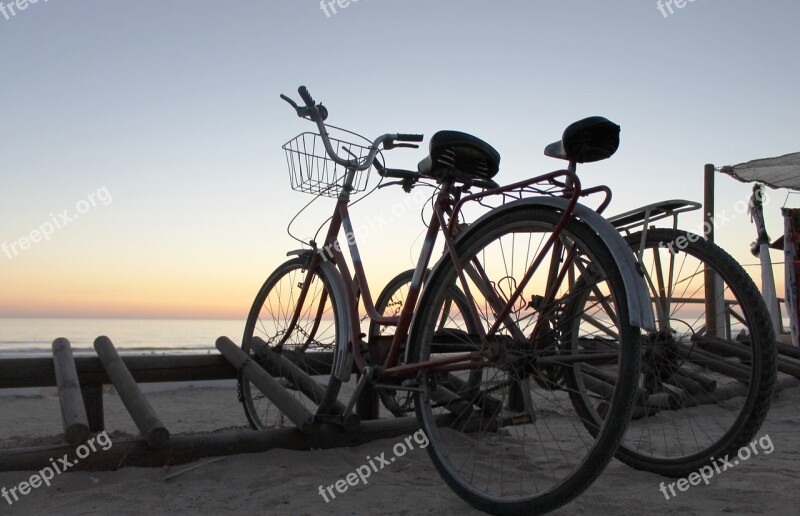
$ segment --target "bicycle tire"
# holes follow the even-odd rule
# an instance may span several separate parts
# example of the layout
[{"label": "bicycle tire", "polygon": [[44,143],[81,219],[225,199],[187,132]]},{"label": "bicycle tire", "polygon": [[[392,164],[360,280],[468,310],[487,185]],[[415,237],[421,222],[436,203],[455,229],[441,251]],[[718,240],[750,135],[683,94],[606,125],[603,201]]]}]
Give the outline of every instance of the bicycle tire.
[{"label": "bicycle tire", "polygon": [[[649,280],[648,286],[657,311],[663,306],[664,317],[659,319],[659,332],[643,338],[639,396],[633,419],[616,455],[618,459],[634,468],[672,477],[684,477],[712,463],[714,459],[734,454],[753,439],[766,418],[776,379],[776,361],[775,338],[765,302],[747,272],[723,249],[702,237],[684,231],[665,228],[649,229],[643,243],[641,231],[625,238],[635,251],[643,249],[642,266]],[[706,281],[712,277],[719,289],[714,298],[725,299],[726,313],[735,313],[730,297],[738,308],[737,326],[724,327],[708,318],[708,310],[696,316],[688,299],[699,293],[706,294]],[[576,407],[588,421],[594,418],[587,401],[575,398]],[[737,339],[733,333],[747,331],[749,343]],[[717,352],[737,352],[739,357],[725,357]],[[707,276],[705,270],[713,271],[713,276]],[[709,346],[718,351],[709,354]]]},{"label": "bicycle tire", "polygon": [[[479,370],[487,379],[470,399],[458,398],[435,415],[434,410],[448,394],[436,383],[437,371],[425,370],[419,380],[424,392],[416,393],[415,402],[417,417],[429,440],[428,452],[442,478],[461,498],[480,510],[495,514],[537,514],[550,511],[567,503],[586,489],[607,465],[624,434],[634,399],[638,368],[638,329],[629,324],[627,298],[620,270],[603,240],[587,226],[576,219],[568,219],[561,235],[562,241],[577,246],[576,261],[596,272],[598,289],[608,288],[607,303],[618,323],[621,344],[613,354],[617,361],[617,381],[605,419],[593,433],[588,433],[576,419],[576,414],[557,377],[573,365],[543,364],[535,361],[547,353],[559,361],[557,327],[540,335],[530,334],[529,340],[501,345],[506,358],[492,365],[500,376],[488,378],[493,371],[488,367]],[[523,205],[488,216],[474,225],[457,240],[456,247],[462,263],[470,263],[480,255],[482,270],[509,274],[489,261],[502,255],[506,268],[504,238],[513,252],[516,248],[517,233],[524,242],[524,231],[542,232],[542,241],[559,224],[563,213],[553,208]],[[438,263],[425,289],[409,336],[410,358],[420,362],[431,358],[431,328],[446,289],[455,281],[456,272],[453,262],[446,258]],[[528,315],[532,307],[521,307],[512,320],[523,335],[529,335]],[[493,282],[480,280],[497,292],[503,292],[505,277]],[[528,435],[550,435],[539,443],[525,441]],[[478,457],[470,461],[461,456],[472,452]],[[546,326],[552,316],[542,311]],[[508,464],[496,465],[504,460],[504,453],[509,456]],[[535,276],[527,288],[536,288]],[[482,324],[490,326],[481,313]],[[556,256],[551,263],[558,263],[560,256]],[[525,409],[520,418],[519,405]],[[567,290],[563,296],[575,295]]]},{"label": "bicycle tire", "polygon": [[[249,312],[242,340],[242,349],[257,361],[261,361],[252,348],[251,339],[255,336],[260,336],[273,351],[299,353],[327,350],[332,351],[346,340],[346,304],[333,272],[324,262],[317,267],[305,304],[310,308],[301,310],[301,318],[313,313],[314,321],[298,320],[294,330],[279,350],[277,345],[284,335],[295,309],[296,297],[306,276],[309,258],[302,256],[287,261],[278,267],[266,280],[256,296]],[[239,381],[240,397],[249,423],[253,429],[292,427],[293,423],[248,381],[240,376]],[[313,362],[306,360],[306,367],[309,375],[328,378],[327,384],[323,384],[324,394],[304,391],[285,378],[281,379],[284,387],[294,391],[296,397],[312,414],[327,413],[337,397],[341,383],[322,366],[318,371]],[[326,321],[315,323],[320,313]]]}]

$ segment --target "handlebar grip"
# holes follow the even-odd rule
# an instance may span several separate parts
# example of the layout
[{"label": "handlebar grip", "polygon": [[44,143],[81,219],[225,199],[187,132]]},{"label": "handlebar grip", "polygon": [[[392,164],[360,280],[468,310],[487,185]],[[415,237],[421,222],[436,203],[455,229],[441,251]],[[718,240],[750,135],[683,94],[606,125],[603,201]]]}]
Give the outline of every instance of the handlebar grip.
[{"label": "handlebar grip", "polygon": [[422,142],[425,136],[421,134],[398,134],[396,141],[413,142]]},{"label": "handlebar grip", "polygon": [[298,88],[298,92],[303,101],[305,102],[306,106],[313,106],[314,102],[310,94],[305,86],[301,86]]}]

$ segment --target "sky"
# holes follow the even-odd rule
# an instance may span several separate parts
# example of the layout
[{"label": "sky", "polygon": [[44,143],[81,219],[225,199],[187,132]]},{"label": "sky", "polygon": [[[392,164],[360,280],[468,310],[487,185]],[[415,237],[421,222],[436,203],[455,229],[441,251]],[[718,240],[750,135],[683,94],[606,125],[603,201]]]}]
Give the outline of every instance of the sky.
[{"label": "sky", "polygon": [[[264,278],[298,245],[285,231],[290,219],[312,197],[291,190],[282,144],[314,126],[298,118],[279,97],[303,84],[330,109],[329,122],[371,137],[387,132],[433,133],[444,128],[469,132],[491,143],[502,155],[498,182],[513,182],[563,167],[541,153],[571,122],[594,114],[608,117],[622,127],[620,150],[611,159],[578,169],[584,185],[607,184],[615,191],[609,215],[673,197],[702,202],[704,164],[727,165],[799,151],[797,94],[800,4],[793,0],[700,0],[660,7],[655,0],[562,1],[368,0],[321,3],[315,0],[242,1],[30,1],[24,11],[8,0],[0,3],[0,241],[0,317],[132,317],[243,318]],[[374,296],[389,278],[413,265],[424,227],[418,212],[423,202],[393,187],[379,190],[351,209],[356,232]],[[726,223],[717,228],[717,242],[744,264],[756,263],[748,250],[756,231],[737,203],[748,198],[751,186],[717,173],[716,204]],[[294,223],[294,234],[309,238],[332,210],[333,200],[319,200]],[[765,211],[772,237],[783,231],[780,211],[788,192],[772,189]],[[413,168],[425,149],[387,152],[389,166]],[[689,230],[701,227],[699,211],[684,216],[680,224]]]}]

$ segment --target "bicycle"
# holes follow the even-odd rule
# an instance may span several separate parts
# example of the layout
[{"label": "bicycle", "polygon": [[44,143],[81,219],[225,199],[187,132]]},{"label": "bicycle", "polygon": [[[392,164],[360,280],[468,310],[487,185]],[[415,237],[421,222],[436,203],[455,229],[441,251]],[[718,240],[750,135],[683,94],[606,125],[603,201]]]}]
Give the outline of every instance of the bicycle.
[{"label": "bicycle", "polygon": [[[734,453],[752,440],[765,420],[771,402],[776,375],[775,336],[770,325],[767,307],[754,282],[742,267],[720,247],[701,236],[678,229],[678,215],[702,207],[690,201],[672,200],[649,205],[609,218],[610,222],[622,233],[641,264],[657,316],[658,330],[645,336],[642,345],[640,381],[633,417],[615,457],[630,466],[667,476],[684,477],[721,457]],[[595,426],[604,407],[603,398],[614,379],[585,363],[573,368],[565,376],[575,406],[583,420]],[[378,297],[377,309],[381,314],[401,309],[412,271],[404,271],[391,280]],[[595,335],[585,334],[580,338],[615,341],[616,336],[586,308],[588,298],[565,307],[568,321],[580,315],[596,330]],[[397,417],[413,411],[413,400],[400,392],[383,390],[381,401]],[[671,227],[649,227],[653,223],[672,217]],[[372,323],[369,334],[385,334],[386,328]]]},{"label": "bicycle", "polygon": [[[269,276],[252,305],[241,347],[252,355],[255,342],[277,353],[332,349],[333,361],[328,383],[315,386],[286,384],[314,408],[318,421],[346,423],[364,386],[413,393],[416,416],[429,440],[428,452],[443,479],[457,494],[478,509],[499,514],[548,511],[565,504],[589,486],[607,464],[623,436],[633,405],[637,380],[639,327],[653,327],[653,317],[644,283],[621,236],[597,213],[577,202],[579,198],[608,191],[605,187],[583,189],[576,173],[577,163],[605,160],[617,150],[619,127],[604,119],[592,117],[565,130],[560,156],[569,161],[569,167],[509,186],[460,197],[474,185],[492,186],[491,180],[499,168],[499,154],[485,142],[465,133],[442,131],[431,138],[429,155],[414,172],[387,168],[375,160],[379,152],[421,141],[422,135],[384,134],[367,145],[349,144],[329,136],[325,122],[328,112],[301,86],[302,107],[283,95],[299,116],[316,123],[318,134],[303,133],[286,145],[296,190],[338,198],[322,246],[313,241]],[[347,209],[353,192],[367,189],[363,173],[374,164],[382,178],[396,178],[405,187],[428,178],[438,187],[424,243],[400,316],[381,316],[374,307]],[[620,339],[616,349],[566,349],[555,335],[566,330],[560,307],[584,296],[565,280],[577,273],[588,279],[581,287],[599,294]],[[613,369],[616,381],[601,421],[590,430],[582,425],[568,397],[557,389],[557,372],[585,363]],[[370,361],[368,346],[360,332],[359,300],[372,321],[396,327],[391,344],[381,362]],[[467,201],[478,201],[498,195],[508,202],[484,215],[456,238],[452,224]],[[248,419],[258,428],[268,425],[269,414],[260,414],[251,385],[242,378],[241,393]],[[447,252],[432,269],[428,283],[420,297],[423,274],[429,269],[433,247],[440,232]],[[470,318],[469,332],[438,334],[439,321],[455,321]],[[360,377],[346,405],[337,398],[355,368]],[[352,276],[336,237],[344,230],[355,271]],[[457,288],[467,305],[452,302]]]}]

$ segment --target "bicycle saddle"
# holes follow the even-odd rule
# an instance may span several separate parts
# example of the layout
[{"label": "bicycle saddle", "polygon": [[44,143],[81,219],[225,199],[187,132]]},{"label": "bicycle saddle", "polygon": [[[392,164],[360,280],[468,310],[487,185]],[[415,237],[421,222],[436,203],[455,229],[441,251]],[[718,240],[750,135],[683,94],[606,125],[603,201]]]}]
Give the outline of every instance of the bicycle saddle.
[{"label": "bicycle saddle", "polygon": [[578,121],[568,126],[564,132],[560,141],[551,144],[546,147],[544,153],[547,156],[579,163],[595,162],[609,158],[615,153],[619,146],[619,139],[620,127],[604,117],[595,116]]},{"label": "bicycle saddle", "polygon": [[418,164],[418,172],[422,175],[440,180],[449,177],[462,182],[468,182],[474,179],[490,179],[496,175],[499,169],[500,155],[491,145],[476,137],[462,132],[446,130],[435,133],[430,141],[429,155]]}]

